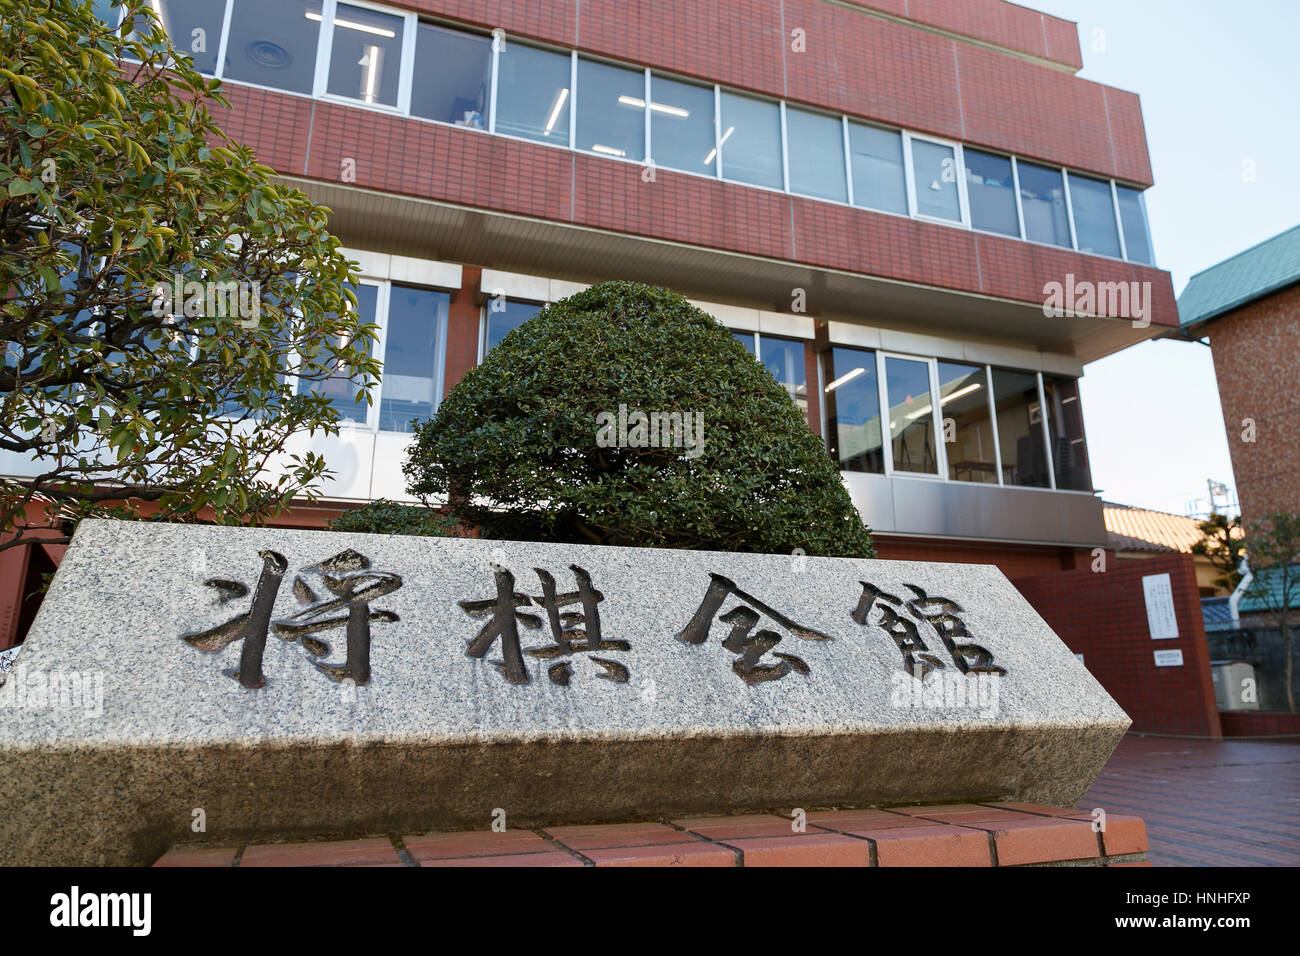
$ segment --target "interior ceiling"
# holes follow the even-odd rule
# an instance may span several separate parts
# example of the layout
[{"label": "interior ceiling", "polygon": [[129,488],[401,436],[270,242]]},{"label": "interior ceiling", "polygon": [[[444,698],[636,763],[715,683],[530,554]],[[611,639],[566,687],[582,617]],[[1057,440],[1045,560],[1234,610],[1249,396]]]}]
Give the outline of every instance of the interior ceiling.
[{"label": "interior ceiling", "polygon": [[376,192],[347,185],[281,177],[333,211],[330,227],[348,247],[470,264],[585,283],[614,279],[632,279],[671,288],[693,298],[782,312],[789,311],[792,288],[806,289],[809,313],[833,320],[1068,353],[1087,363],[1162,333],[1164,327],[1134,328],[1128,321],[1100,318],[1047,318],[1039,305],[910,284],[776,260]]}]

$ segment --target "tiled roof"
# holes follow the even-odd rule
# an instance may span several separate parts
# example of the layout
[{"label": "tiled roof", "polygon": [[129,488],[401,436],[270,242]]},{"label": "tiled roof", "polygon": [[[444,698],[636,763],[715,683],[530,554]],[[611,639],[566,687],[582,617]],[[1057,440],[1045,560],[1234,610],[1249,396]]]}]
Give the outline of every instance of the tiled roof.
[{"label": "tiled roof", "polygon": [[1230,597],[1201,598],[1201,604],[1204,627],[1207,632],[1226,630],[1231,630],[1233,626],[1229,601]]},{"label": "tiled roof", "polygon": [[[1280,569],[1268,568],[1255,573],[1255,578],[1249,590],[1244,593],[1239,603],[1239,613],[1267,613],[1280,607],[1281,601],[1282,574]],[[1289,608],[1300,608],[1300,587],[1292,583]],[[1291,579],[1294,583],[1300,576],[1300,565],[1292,565],[1291,570]],[[1267,594],[1267,601],[1262,600],[1258,592],[1262,588]]]},{"label": "tiled roof", "polygon": [[1118,551],[1178,552],[1190,553],[1192,545],[1201,539],[1197,519],[1115,503],[1103,502],[1103,512],[1110,547]]},{"label": "tiled roof", "polygon": [[1260,243],[1193,276],[1178,299],[1181,326],[1185,329],[1247,304],[1268,294],[1300,281],[1300,225]]}]

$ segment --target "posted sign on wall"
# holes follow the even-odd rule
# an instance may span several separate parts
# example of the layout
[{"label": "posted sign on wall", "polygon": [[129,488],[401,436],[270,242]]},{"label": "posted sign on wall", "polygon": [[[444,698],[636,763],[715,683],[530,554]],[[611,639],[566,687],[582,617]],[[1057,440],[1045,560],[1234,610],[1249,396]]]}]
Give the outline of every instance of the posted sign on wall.
[{"label": "posted sign on wall", "polygon": [[1142,582],[1149,629],[1152,639],[1171,639],[1179,637],[1170,574],[1143,576]]}]

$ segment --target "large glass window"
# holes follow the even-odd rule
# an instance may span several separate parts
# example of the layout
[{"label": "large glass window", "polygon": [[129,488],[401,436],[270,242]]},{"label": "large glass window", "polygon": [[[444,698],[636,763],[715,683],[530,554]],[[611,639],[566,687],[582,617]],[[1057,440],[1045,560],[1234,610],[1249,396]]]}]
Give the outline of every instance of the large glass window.
[{"label": "large glass window", "polygon": [[552,52],[509,41],[499,54],[495,130],[499,132],[561,146],[569,146],[569,126],[571,59],[568,55]]},{"label": "large glass window", "polygon": [[883,451],[877,370],[875,353],[849,347],[835,347],[825,353],[823,374],[828,383],[825,387],[825,402],[830,454],[842,470],[878,473],[884,472]]},{"label": "large glass window", "polygon": [[511,331],[540,312],[544,306],[539,304],[506,299],[490,299],[487,305],[484,354],[490,351]]},{"label": "large glass window", "polygon": [[452,30],[426,23],[417,26],[415,57],[411,98],[411,113],[416,116],[477,128],[486,128],[488,123],[491,70],[491,41],[488,37]]},{"label": "large glass window", "polygon": [[209,0],[157,0],[154,5],[175,50],[190,57],[195,68],[209,75],[214,74],[224,19],[224,2],[213,2]]},{"label": "large glass window", "polygon": [[998,484],[997,460],[990,413],[990,403],[984,367],[951,362],[939,361],[937,365],[943,436],[947,455],[948,477],[953,480]]},{"label": "large glass window", "polygon": [[379,429],[389,431],[410,432],[413,422],[430,418],[438,405],[437,382],[450,298],[449,293],[393,284],[390,289],[380,394]]},{"label": "large glass window", "polygon": [[761,334],[758,338],[759,359],[776,381],[784,387],[797,407],[806,415],[807,409],[807,395],[804,356],[804,345],[802,341],[776,338]]},{"label": "large glass window", "polygon": [[1079,251],[1115,257],[1120,257],[1120,248],[1114,210],[1114,203],[1109,182],[1073,174],[1069,176],[1071,202]]},{"label": "large glass window", "polygon": [[[364,424],[367,419],[368,405],[364,400],[356,401],[356,395],[360,388],[361,381],[352,374],[350,369],[340,365],[327,377],[322,380],[300,380],[299,392],[327,396],[338,411],[341,420]],[[378,310],[378,287],[369,283],[351,287],[357,299],[359,322],[366,324],[375,324]]]},{"label": "large glass window", "polygon": [[1025,162],[1017,162],[1026,238],[1033,241],[1051,244],[1068,248],[1071,244],[1068,215],[1066,207],[1064,187],[1061,170]]},{"label": "large glass window", "polygon": [[950,146],[914,138],[911,141],[912,162],[916,199],[916,211],[918,215],[958,222],[962,220],[954,149]]},{"label": "large glass window", "polygon": [[928,362],[887,356],[885,360],[886,387],[893,472],[938,474],[938,459],[934,441],[934,412],[930,387],[930,370]]},{"label": "large glass window", "polygon": [[396,106],[401,66],[404,21],[401,17],[339,3],[334,20],[327,92],[334,95],[356,99],[368,104]]},{"label": "large glass window", "polygon": [[1043,389],[1046,402],[1048,430],[1051,438],[1052,458],[1057,488],[1079,491],[1093,491],[1092,487],[1077,379],[1071,377],[1043,374]]},{"label": "large glass window", "polygon": [[849,133],[854,205],[905,215],[908,211],[902,135],[896,132],[849,121]]},{"label": "large glass window", "polygon": [[576,130],[577,148],[615,157],[641,161],[645,156],[645,79],[644,72],[579,58],[577,73],[578,110]]},{"label": "large glass window", "polygon": [[1126,253],[1129,260],[1151,265],[1153,262],[1143,195],[1140,191],[1116,184]]},{"label": "large glass window", "polygon": [[963,150],[972,228],[1019,238],[1020,232],[1016,203],[1012,163],[1009,158],[967,148]]},{"label": "large glass window", "polygon": [[289,91],[310,94],[313,90],[322,4],[316,0],[284,0],[273,5],[258,0],[234,0],[223,77]]},{"label": "large glass window", "polygon": [[1037,374],[993,368],[992,377],[1004,484],[1050,488],[1050,478],[1045,454],[1041,404],[1039,400]]},{"label": "large glass window", "polygon": [[775,103],[723,91],[721,95],[721,153],[723,177],[731,180],[780,189],[784,187],[779,106]]},{"label": "large glass window", "polygon": [[847,198],[843,132],[840,118],[787,107],[786,114],[787,136],[791,191],[800,194],[845,202]]},{"label": "large glass window", "polygon": [[757,356],[757,333],[749,332],[737,332],[733,331],[733,337],[737,339],[752,356]]},{"label": "large glass window", "polygon": [[712,176],[716,173],[715,157],[714,92],[712,88],[652,75],[651,96],[652,151],[655,163],[661,166]]}]

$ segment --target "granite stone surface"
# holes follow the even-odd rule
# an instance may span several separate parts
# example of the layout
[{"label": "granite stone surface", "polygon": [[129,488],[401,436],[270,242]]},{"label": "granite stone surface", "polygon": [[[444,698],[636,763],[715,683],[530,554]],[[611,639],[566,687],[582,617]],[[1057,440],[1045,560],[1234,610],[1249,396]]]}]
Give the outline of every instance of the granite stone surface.
[{"label": "granite stone surface", "polygon": [[979,566],[97,521],[82,522],[0,698],[0,864],[147,863],[172,844],[482,827],[502,817],[509,827],[658,819],[716,813],[998,800],[1074,805],[1129,726],[1129,719],[996,568]]}]

